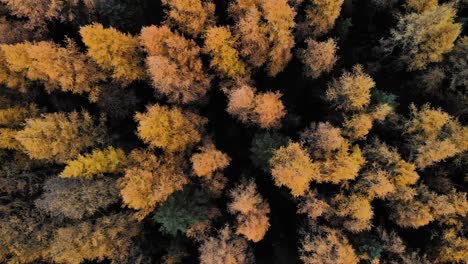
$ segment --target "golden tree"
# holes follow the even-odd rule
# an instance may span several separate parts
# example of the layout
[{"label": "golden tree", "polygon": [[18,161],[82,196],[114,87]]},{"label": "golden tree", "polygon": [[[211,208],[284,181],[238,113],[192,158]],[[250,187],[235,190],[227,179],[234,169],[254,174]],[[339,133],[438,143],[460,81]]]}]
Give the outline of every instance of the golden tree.
[{"label": "golden tree", "polygon": [[339,230],[334,229],[322,226],[318,226],[318,230],[312,234],[306,233],[304,237],[301,241],[300,256],[301,261],[305,264],[357,264],[360,260],[345,235]]},{"label": "golden tree", "polygon": [[130,165],[125,171],[125,175],[119,182],[120,191],[124,205],[133,209],[138,210],[136,217],[141,220],[154,210],[157,206],[163,202],[173,193],[182,189],[188,180],[183,171],[184,167],[184,162],[180,157],[169,155],[158,157],[147,151],[135,150],[130,153],[129,157],[130,161]]},{"label": "golden tree", "polygon": [[119,173],[123,172],[127,162],[127,158],[124,151],[120,149],[116,149],[112,147],[108,147],[107,149],[99,150],[95,150],[91,153],[83,156],[79,155],[77,159],[71,160],[66,162],[67,164],[60,176],[64,178],[74,178],[91,179],[96,176],[97,177],[101,177],[105,174],[114,173]]},{"label": "golden tree", "polygon": [[18,132],[18,131],[13,129],[7,128],[0,128],[0,149],[20,150],[24,150],[21,144],[16,140],[16,136]]},{"label": "golden tree", "polygon": [[306,15],[303,27],[307,30],[311,30],[312,36],[319,36],[324,34],[331,30],[334,26],[336,20],[340,14],[341,10],[344,0],[311,0],[305,11]]},{"label": "golden tree", "polygon": [[201,140],[201,134],[202,126],[206,123],[206,119],[196,114],[189,112],[185,112],[176,107],[171,108],[166,106],[161,106],[156,104],[148,107],[146,113],[136,113],[135,118],[138,123],[137,131],[140,138],[152,148],[161,148],[169,152],[183,151],[188,147],[197,143]]},{"label": "golden tree", "polygon": [[431,11],[435,10],[438,6],[438,0],[406,0],[405,7],[411,11],[416,11],[414,12],[422,13],[427,11]]},{"label": "golden tree", "polygon": [[326,98],[338,109],[346,111],[356,111],[361,110],[370,103],[370,90],[375,87],[375,83],[371,77],[363,71],[363,67],[360,65],[355,65],[351,72],[345,71],[338,79],[334,79],[328,86],[326,93]]},{"label": "golden tree", "polygon": [[401,50],[400,60],[407,65],[407,70],[412,71],[425,69],[429,63],[435,62],[439,62],[443,59],[443,55],[452,49],[455,41],[461,32],[461,25],[453,22],[457,12],[454,7],[449,4],[444,4],[420,14],[416,13],[410,13],[400,17],[396,28],[392,30],[390,38],[384,42],[384,47],[391,51],[394,47],[398,46]]},{"label": "golden tree", "polygon": [[255,116],[253,117],[255,122],[262,128],[271,128],[280,126],[280,120],[286,115],[286,111],[284,105],[280,99],[282,94],[278,92],[267,92],[259,94],[255,97],[255,107],[253,110]]},{"label": "golden tree", "polygon": [[319,181],[330,182],[336,184],[349,180],[356,178],[361,168],[366,162],[358,145],[354,145],[350,150],[351,144],[345,140],[338,150],[333,153],[326,154],[324,160],[319,162],[320,166],[320,172],[321,176]]},{"label": "golden tree", "polygon": [[225,169],[230,163],[230,159],[228,155],[216,149],[215,144],[208,144],[200,148],[201,153],[197,153],[193,154],[191,158],[192,166],[194,172],[196,176],[203,177],[211,178],[216,171]]},{"label": "golden tree", "polygon": [[200,255],[199,259],[201,264],[217,264],[221,263],[230,264],[235,264],[242,263],[249,264],[254,263],[253,253],[251,253],[246,240],[237,236],[232,234],[229,226],[224,226],[215,237],[209,237],[203,241],[199,248]]},{"label": "golden tree", "polygon": [[331,72],[338,58],[336,54],[337,48],[335,40],[329,38],[327,41],[321,42],[311,39],[307,39],[306,43],[307,45],[307,49],[299,49],[298,55],[305,67],[304,70],[304,75],[313,79],[319,78],[322,74]]},{"label": "golden tree", "polygon": [[178,30],[187,34],[193,37],[199,36],[207,27],[215,24],[215,5],[212,1],[194,0],[162,0],[162,4],[168,7],[167,16],[167,22],[170,24],[175,26]]},{"label": "golden tree", "polygon": [[105,70],[111,72],[113,78],[125,84],[144,78],[144,71],[141,65],[142,58],[139,49],[139,43],[138,39],[128,34],[122,33],[111,27],[109,28],[104,28],[101,24],[95,23],[81,28],[80,33],[84,43],[88,49],[87,54],[100,66]]},{"label": "golden tree", "polygon": [[360,195],[353,194],[347,195],[340,194],[333,199],[332,203],[335,208],[335,212],[336,216],[345,218],[343,224],[346,229],[352,232],[359,232],[371,229],[371,221],[373,216],[373,212],[372,207],[369,200],[365,197]]},{"label": "golden tree", "polygon": [[301,134],[301,139],[304,144],[310,148],[311,152],[315,152],[318,150],[325,152],[331,152],[339,149],[343,144],[345,139],[342,137],[340,128],[335,127],[328,122],[321,122],[317,123],[311,123]]},{"label": "golden tree", "polygon": [[153,81],[154,87],[157,91],[169,97],[170,100],[175,102],[188,103],[198,100],[205,95],[210,86],[210,77],[205,72],[200,56],[200,49],[194,41],[185,39],[182,35],[173,32],[166,26],[159,27],[153,26],[143,28],[140,35],[140,39],[148,54],[147,63],[149,74]]},{"label": "golden tree", "polygon": [[257,186],[253,180],[248,181],[244,181],[234,187],[229,193],[232,200],[228,205],[228,209],[232,214],[236,214],[237,224],[237,229],[236,233],[244,235],[248,239],[254,242],[257,242],[263,239],[270,226],[268,214],[271,212],[268,204],[260,195],[257,190]]},{"label": "golden tree", "polygon": [[14,138],[21,143],[29,157],[34,159],[38,159],[55,162],[65,162],[78,156],[80,153],[93,146],[104,137],[102,129],[95,125],[93,120],[87,112],[73,112],[69,114],[59,113],[52,113],[44,115],[41,118],[27,119],[24,129],[20,130]]},{"label": "golden tree", "polygon": [[239,56],[237,49],[237,42],[227,27],[209,27],[206,31],[204,36],[205,38],[205,44],[204,49],[211,57],[210,66],[218,71],[223,76],[234,78],[244,76],[247,72],[246,66]]},{"label": "golden tree", "polygon": [[319,165],[313,162],[308,154],[299,143],[290,142],[287,147],[280,147],[275,153],[273,157],[270,161],[270,163],[272,170],[272,175],[275,183],[278,187],[285,186],[291,190],[291,194],[296,197],[304,195],[308,188],[311,181],[320,179]]},{"label": "golden tree", "polygon": [[312,191],[309,190],[303,197],[301,197],[298,207],[297,213],[302,214],[306,214],[310,220],[315,221],[318,217],[322,216],[326,216],[328,214],[332,211],[330,205],[326,202],[325,201],[318,198],[317,192],[316,190]]},{"label": "golden tree", "polygon": [[365,139],[373,125],[373,119],[371,115],[365,113],[362,113],[353,115],[349,118],[345,118],[345,120],[343,124],[344,128],[344,135],[353,140]]}]

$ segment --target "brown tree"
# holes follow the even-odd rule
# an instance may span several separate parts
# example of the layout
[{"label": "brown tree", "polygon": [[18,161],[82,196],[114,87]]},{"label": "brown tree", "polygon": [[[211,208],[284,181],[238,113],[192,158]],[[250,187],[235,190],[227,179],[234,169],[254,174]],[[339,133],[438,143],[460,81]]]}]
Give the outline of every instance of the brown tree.
[{"label": "brown tree", "polygon": [[205,95],[210,86],[210,77],[205,73],[200,56],[200,49],[194,41],[185,39],[182,35],[173,32],[166,26],[159,27],[153,26],[143,28],[140,35],[140,39],[148,54],[147,63],[149,74],[153,81],[154,88],[162,94],[168,96],[171,101],[183,103],[189,103],[197,100]]},{"label": "brown tree", "polygon": [[179,30],[193,37],[199,36],[207,27],[215,24],[215,4],[211,0],[207,1],[201,0],[162,0],[162,4],[168,8],[167,13],[167,22],[172,25],[173,25]]},{"label": "brown tree", "polygon": [[211,178],[216,171],[225,169],[229,165],[230,161],[229,156],[222,152],[216,149],[216,147],[211,143],[200,148],[201,153],[197,153],[193,154],[191,158],[192,166],[194,172],[196,176],[203,177]]},{"label": "brown tree", "polygon": [[335,40],[329,39],[323,42],[319,42],[312,39],[307,39],[306,43],[307,45],[307,49],[299,49],[298,55],[304,65],[304,75],[310,78],[314,79],[319,78],[322,74],[331,72],[338,58],[336,54],[337,48]]},{"label": "brown tree", "polygon": [[320,36],[326,33],[331,30],[334,26],[336,20],[340,14],[341,10],[344,0],[307,0],[308,4],[305,11],[305,18],[304,25],[300,26],[304,28],[303,30],[310,30],[313,36]]},{"label": "brown tree", "polygon": [[257,190],[257,186],[253,180],[249,181],[244,181],[239,184],[229,192],[232,202],[228,204],[228,208],[231,213],[237,215],[237,229],[236,233],[244,235],[248,239],[254,242],[257,242],[263,239],[270,226],[268,214],[271,212],[268,204],[260,195]]}]

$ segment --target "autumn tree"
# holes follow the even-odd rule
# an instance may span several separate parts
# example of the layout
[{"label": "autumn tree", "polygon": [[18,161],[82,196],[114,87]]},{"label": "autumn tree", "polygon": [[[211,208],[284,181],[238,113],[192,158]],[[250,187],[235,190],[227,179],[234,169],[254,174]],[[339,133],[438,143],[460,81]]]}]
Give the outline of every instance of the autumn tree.
[{"label": "autumn tree", "polygon": [[345,120],[343,124],[344,128],[344,135],[353,140],[365,139],[373,125],[373,120],[372,116],[366,113],[362,113],[358,114],[355,114],[350,117],[345,118]]},{"label": "autumn tree", "polygon": [[369,200],[366,197],[354,194],[346,195],[340,194],[333,199],[332,203],[334,207],[336,216],[344,218],[343,226],[348,230],[352,232],[359,232],[371,229],[371,222],[373,215],[373,210]]},{"label": "autumn tree", "polygon": [[207,145],[200,148],[201,153],[197,153],[193,154],[191,158],[192,166],[194,172],[196,176],[202,177],[206,177],[211,178],[213,174],[217,171],[225,169],[230,163],[230,159],[228,155],[216,149],[216,147],[211,143],[207,144]]},{"label": "autumn tree", "polygon": [[125,206],[133,209],[138,210],[136,216],[140,221],[155,209],[155,208],[163,202],[173,193],[183,188],[188,181],[183,171],[184,163],[179,157],[168,155],[159,157],[147,151],[135,150],[130,153],[129,157],[130,161],[130,165],[125,171],[125,176],[119,180],[120,192]]},{"label": "autumn tree", "polygon": [[250,158],[256,167],[261,168],[265,172],[270,172],[270,166],[269,162],[273,156],[276,150],[282,146],[286,146],[288,143],[288,139],[280,134],[278,133],[268,131],[263,133],[257,133],[252,140],[250,149],[251,153]]},{"label": "autumn tree", "polygon": [[19,126],[22,122],[28,118],[34,117],[38,115],[39,114],[39,110],[35,104],[31,104],[31,105],[25,107],[21,106],[14,106],[0,109],[0,126],[14,128]]},{"label": "autumn tree", "polygon": [[284,0],[264,1],[266,0],[252,1],[239,0],[231,4],[229,8],[230,15],[238,22],[234,28],[240,39],[240,53],[245,56],[247,61],[255,67],[259,67],[267,62],[268,68],[268,75],[275,76],[284,69],[292,57],[291,50],[295,44],[292,30],[295,26],[294,19],[296,13],[292,7]]},{"label": "autumn tree", "polygon": [[309,187],[309,183],[313,180],[319,180],[320,176],[319,165],[311,160],[309,155],[299,143],[290,142],[286,147],[280,147],[275,153],[270,162],[271,169],[273,178],[275,183],[278,187],[285,186],[289,188],[293,196],[296,197],[303,195]]},{"label": "autumn tree", "polygon": [[80,33],[84,43],[88,49],[87,54],[100,66],[105,70],[111,72],[113,78],[125,84],[144,78],[144,71],[141,66],[142,59],[139,49],[139,42],[137,38],[125,33],[120,32],[113,28],[104,28],[101,24],[95,23],[81,28]]},{"label": "autumn tree", "polygon": [[318,226],[316,231],[311,234],[307,232],[302,239],[300,244],[300,260],[305,264],[357,264],[360,260],[345,235],[339,230],[323,226]]},{"label": "autumn tree", "polygon": [[108,147],[107,149],[99,150],[93,150],[93,152],[85,155],[79,155],[76,159],[67,161],[66,166],[60,176],[63,178],[72,178],[91,179],[94,177],[101,177],[105,174],[120,173],[124,171],[127,162],[127,158],[124,151],[120,149],[116,149],[112,147]]},{"label": "autumn tree", "polygon": [[77,157],[80,153],[93,146],[100,141],[104,135],[103,130],[101,126],[96,126],[91,116],[86,112],[73,112],[69,114],[59,113],[54,113],[46,114],[41,117],[27,120],[24,128],[18,132],[15,138],[24,147],[25,151],[31,158],[36,159],[45,160],[53,162],[65,162],[70,159]]},{"label": "autumn tree", "polygon": [[427,11],[431,11],[435,10],[438,6],[438,0],[406,0],[405,7],[411,11],[416,11],[414,12],[422,13]]},{"label": "autumn tree", "polygon": [[227,27],[209,27],[204,34],[205,42],[204,51],[209,54],[211,58],[210,62],[210,66],[218,71],[223,76],[232,78],[241,77],[247,74],[246,64],[240,59],[238,50],[237,49],[238,44],[236,40],[232,35],[230,31]]},{"label": "autumn tree", "polygon": [[318,123],[311,123],[305,130],[301,132],[301,139],[308,148],[313,152],[318,151],[327,152],[331,152],[339,149],[343,144],[345,139],[342,137],[340,128],[335,127],[328,122],[320,122]]},{"label": "autumn tree", "polygon": [[243,238],[238,237],[232,233],[229,226],[226,226],[219,230],[216,236],[209,237],[204,241],[202,243],[199,248],[200,255],[199,259],[201,264],[212,264],[223,263],[230,264],[243,263],[247,264],[254,263],[254,258],[248,246],[247,241]]},{"label": "autumn tree", "polygon": [[329,38],[327,41],[321,42],[311,39],[306,40],[307,48],[298,50],[298,55],[300,59],[304,65],[304,75],[310,78],[315,79],[319,78],[322,74],[331,72],[338,58],[336,54],[337,48],[335,40]]},{"label": "autumn tree", "polygon": [[170,152],[174,152],[183,151],[187,148],[197,143],[201,140],[201,131],[203,126],[206,122],[206,119],[196,114],[187,111],[183,111],[179,108],[175,107],[161,106],[157,104],[147,107],[146,113],[136,113],[135,119],[138,123],[137,131],[140,138],[152,148],[158,147]]},{"label": "autumn tree", "polygon": [[315,221],[318,217],[325,216],[331,211],[330,205],[325,201],[319,198],[316,190],[309,190],[300,200],[298,207],[297,213],[302,214],[306,214],[311,221]]},{"label": "autumn tree", "polygon": [[232,202],[228,204],[228,208],[231,213],[236,215],[237,223],[237,229],[236,233],[244,235],[248,239],[254,242],[257,242],[263,239],[270,226],[268,214],[270,213],[270,208],[268,204],[260,195],[257,190],[257,187],[253,180],[248,181],[244,181],[234,187],[229,193]]},{"label": "autumn tree", "polygon": [[44,182],[44,193],[34,202],[37,208],[49,215],[55,218],[61,219],[65,218],[74,219],[81,219],[92,216],[97,213],[107,208],[111,205],[117,203],[119,199],[119,192],[114,179],[108,178],[91,181],[84,181],[77,179],[62,179],[58,177],[52,177]]},{"label": "autumn tree", "polygon": [[23,150],[23,146],[21,144],[16,138],[18,131],[13,129],[7,128],[0,128],[0,149],[21,150]]},{"label": "autumn tree", "polygon": [[172,25],[182,32],[186,33],[192,37],[198,37],[206,28],[215,24],[215,5],[212,1],[196,0],[191,0],[187,1],[181,0],[163,0],[162,4],[168,8],[167,13],[167,18],[166,22],[171,25]]},{"label": "autumn tree", "polygon": [[51,244],[50,254],[55,262],[60,263],[69,263],[78,264],[88,260],[96,260],[101,261],[108,259],[115,261],[123,261],[128,254],[131,246],[131,238],[138,234],[139,228],[131,219],[127,214],[117,214],[116,215],[106,216],[99,218],[95,221],[91,222],[84,222],[74,226],[68,226],[58,229]]},{"label": "autumn tree", "polygon": [[347,111],[354,111],[361,110],[369,104],[371,96],[370,91],[375,85],[375,83],[371,77],[363,71],[363,67],[360,65],[355,65],[352,70],[352,72],[345,71],[338,79],[334,79],[329,84],[326,93],[326,97],[328,101],[332,102],[337,109]]},{"label": "autumn tree", "polygon": [[308,5],[306,7],[305,12],[305,16],[304,21],[302,27],[306,30],[311,32],[312,36],[320,36],[325,34],[333,28],[336,20],[340,14],[341,10],[344,0],[307,0]]},{"label": "autumn tree", "polygon": [[286,111],[281,99],[282,94],[278,92],[266,92],[257,94],[255,89],[247,85],[240,85],[242,86],[229,91],[228,96],[229,101],[227,109],[228,113],[235,116],[244,123],[249,123],[249,122],[257,124],[262,128],[279,128],[281,119],[286,115]]},{"label": "autumn tree", "polygon": [[183,103],[189,103],[197,100],[204,96],[210,87],[210,77],[205,72],[200,56],[200,49],[194,41],[186,39],[182,35],[173,32],[166,26],[156,27],[156,25],[142,28],[140,39],[148,54],[146,62],[149,74],[153,81],[153,85],[156,90],[162,94],[168,96],[171,101]]},{"label": "autumn tree", "polygon": [[380,169],[373,169],[375,170],[370,170],[363,173],[361,177],[358,178],[356,183],[353,187],[354,191],[363,193],[370,199],[378,198],[382,199],[395,192],[395,187],[391,181],[391,177],[390,173],[384,170]]},{"label": "autumn tree", "polygon": [[468,251],[465,249],[468,248],[468,239],[459,231],[454,228],[449,228],[444,230],[442,235],[441,242],[441,246],[437,253],[437,261],[449,263],[455,263],[459,262],[461,263],[467,259],[468,259]]},{"label": "autumn tree", "polygon": [[416,13],[411,13],[401,16],[395,29],[391,30],[391,37],[383,42],[385,50],[392,51],[395,46],[401,49],[400,59],[407,67],[407,71],[412,71],[425,69],[429,63],[438,62],[442,60],[444,54],[450,51],[453,47],[455,42],[461,31],[461,25],[453,22],[457,12],[454,7],[449,4],[444,4],[420,14]]},{"label": "autumn tree", "polygon": [[5,58],[10,71],[22,74],[31,81],[40,81],[44,83],[45,88],[49,93],[57,89],[78,94],[89,93],[90,101],[95,101],[99,93],[99,82],[104,79],[103,74],[99,72],[97,65],[83,54],[79,52],[77,46],[71,40],[67,40],[67,47],[61,47],[55,43],[42,41],[34,44],[28,42],[12,45],[4,45],[1,47],[5,55]]}]

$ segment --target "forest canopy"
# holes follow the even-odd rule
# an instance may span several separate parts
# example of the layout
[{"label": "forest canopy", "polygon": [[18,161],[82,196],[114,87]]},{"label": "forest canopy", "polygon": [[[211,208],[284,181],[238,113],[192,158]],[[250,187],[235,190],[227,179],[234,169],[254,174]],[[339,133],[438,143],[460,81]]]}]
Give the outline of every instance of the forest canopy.
[{"label": "forest canopy", "polygon": [[468,0],[19,0],[0,0],[0,263],[16,264],[31,263],[114,263],[291,264],[468,263],[468,40],[467,34]]}]

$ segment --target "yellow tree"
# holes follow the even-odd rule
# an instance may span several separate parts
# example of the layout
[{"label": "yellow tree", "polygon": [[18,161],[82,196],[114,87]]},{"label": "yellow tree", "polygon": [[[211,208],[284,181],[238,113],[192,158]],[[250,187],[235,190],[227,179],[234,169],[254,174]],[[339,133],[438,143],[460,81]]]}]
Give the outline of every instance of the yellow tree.
[{"label": "yellow tree", "polygon": [[268,204],[260,195],[257,190],[257,186],[253,180],[248,181],[244,181],[234,187],[229,193],[232,200],[228,205],[228,209],[232,214],[236,214],[237,224],[237,229],[236,233],[244,235],[248,239],[254,242],[257,242],[263,239],[270,226],[268,214],[271,212]]},{"label": "yellow tree", "polygon": [[124,171],[127,162],[127,158],[124,151],[120,149],[116,149],[112,147],[108,147],[107,149],[99,150],[95,150],[91,153],[83,156],[79,155],[77,159],[67,161],[67,164],[60,176],[64,178],[74,178],[91,179],[96,176],[101,178],[104,174],[113,173],[120,173]]},{"label": "yellow tree", "polygon": [[456,16],[456,11],[454,7],[449,4],[443,4],[420,14],[416,13],[410,13],[400,17],[396,28],[392,30],[390,38],[384,42],[384,47],[391,51],[394,47],[398,46],[401,50],[400,60],[406,65],[408,71],[412,71],[425,69],[429,63],[435,62],[439,62],[443,59],[443,55],[452,49],[455,41],[461,32],[461,25],[453,22]]},{"label": "yellow tree", "polygon": [[302,26],[306,30],[311,32],[313,36],[319,36],[324,34],[331,30],[334,26],[336,20],[340,14],[341,10],[344,0],[308,0],[309,4],[307,6],[305,10],[305,20]]},{"label": "yellow tree", "polygon": [[24,128],[18,132],[15,138],[23,147],[30,158],[44,160],[54,162],[65,162],[76,157],[82,152],[91,147],[101,140],[104,135],[102,128],[95,125],[94,121],[87,112],[73,112],[69,114],[59,113],[52,113],[44,115],[42,117],[27,120]]},{"label": "yellow tree", "polygon": [[182,110],[176,107],[171,108],[166,106],[161,106],[156,104],[148,107],[146,113],[136,113],[135,118],[138,123],[137,131],[140,138],[152,148],[161,148],[169,152],[174,152],[183,151],[188,147],[197,143],[201,140],[202,127],[206,123],[206,119],[196,114]]},{"label": "yellow tree", "polygon": [[321,177],[319,181],[330,182],[336,184],[349,180],[356,178],[361,168],[366,162],[358,145],[354,145],[350,150],[351,144],[345,140],[338,150],[332,153],[326,154],[324,160],[319,162],[320,168]]},{"label": "yellow tree", "polygon": [[371,96],[370,91],[375,85],[375,83],[371,77],[363,71],[363,67],[360,65],[355,65],[351,72],[346,71],[337,79],[333,79],[333,81],[328,84],[328,88],[326,92],[326,98],[338,109],[346,111],[356,111],[361,110],[369,104]]},{"label": "yellow tree", "polygon": [[129,156],[130,162],[129,166],[125,171],[125,175],[119,182],[120,191],[124,205],[133,209],[138,210],[136,217],[141,220],[154,210],[157,206],[163,202],[173,193],[182,189],[188,180],[183,171],[185,165],[183,160],[179,157],[171,155],[167,155],[159,157],[147,151],[136,150],[131,152]]},{"label": "yellow tree", "polygon": [[194,41],[185,39],[182,35],[173,32],[166,26],[159,27],[153,26],[142,28],[140,36],[140,40],[148,53],[147,64],[149,74],[153,81],[153,85],[156,90],[164,95],[168,96],[171,101],[183,103],[189,103],[197,100],[204,96],[210,87],[210,76],[206,74],[200,56],[200,49]]},{"label": "yellow tree", "polygon": [[438,6],[438,0],[406,0],[405,7],[411,11],[416,11],[414,12],[422,13],[426,11],[431,11],[435,10]]},{"label": "yellow tree", "polygon": [[227,27],[209,27],[205,33],[205,42],[204,51],[211,56],[210,66],[219,72],[222,76],[226,76],[232,78],[241,77],[247,74],[247,70],[243,61],[241,61],[237,48],[238,44],[236,40],[232,35],[230,31]]},{"label": "yellow tree", "polygon": [[373,216],[373,212],[370,200],[363,196],[354,194],[346,195],[340,194],[333,199],[332,203],[335,209],[336,216],[344,218],[343,224],[346,229],[352,232],[359,232],[371,229],[371,221]]},{"label": "yellow tree", "polygon": [[193,154],[191,158],[192,166],[194,172],[196,176],[203,177],[211,178],[216,171],[225,169],[230,163],[230,159],[228,155],[216,149],[215,145],[211,143],[200,148],[201,153],[197,153]]},{"label": "yellow tree", "polygon": [[307,45],[307,49],[299,49],[298,55],[305,67],[304,70],[304,75],[313,79],[319,78],[322,74],[331,72],[338,58],[336,54],[337,48],[335,40],[329,39],[323,42],[319,42],[312,39],[307,39],[306,43]]},{"label": "yellow tree", "polygon": [[139,49],[139,43],[138,39],[128,34],[122,33],[111,27],[109,28],[105,28],[100,24],[97,23],[85,26],[80,29],[80,33],[84,43],[88,49],[87,54],[100,66],[104,69],[112,73],[113,78],[125,84],[144,78],[144,71],[141,66],[142,58]]},{"label": "yellow tree", "polygon": [[215,24],[215,4],[211,0],[207,1],[199,0],[162,0],[162,4],[168,8],[167,13],[167,22],[170,24],[175,26],[178,30],[187,34],[193,37],[199,36],[207,27]]},{"label": "yellow tree", "polygon": [[275,183],[278,187],[285,186],[290,189],[292,195],[296,197],[304,195],[308,188],[311,181],[320,179],[319,165],[313,162],[308,154],[299,143],[290,142],[287,147],[280,147],[275,153],[270,162],[272,170],[272,175]]}]

